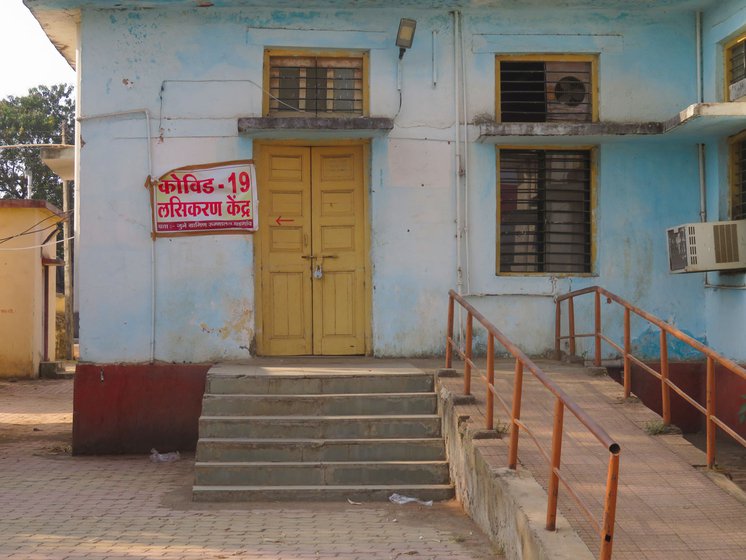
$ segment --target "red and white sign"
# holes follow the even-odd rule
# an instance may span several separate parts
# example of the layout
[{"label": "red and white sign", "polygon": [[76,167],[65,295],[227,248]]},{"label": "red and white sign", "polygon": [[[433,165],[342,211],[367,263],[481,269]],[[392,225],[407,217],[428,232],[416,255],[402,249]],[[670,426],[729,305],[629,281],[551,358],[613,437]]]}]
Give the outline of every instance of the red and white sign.
[{"label": "red and white sign", "polygon": [[156,181],[149,179],[146,184],[151,190],[154,235],[208,234],[215,233],[242,233],[256,231],[258,227],[257,196],[255,169],[252,159],[211,164],[187,166],[169,171]]}]

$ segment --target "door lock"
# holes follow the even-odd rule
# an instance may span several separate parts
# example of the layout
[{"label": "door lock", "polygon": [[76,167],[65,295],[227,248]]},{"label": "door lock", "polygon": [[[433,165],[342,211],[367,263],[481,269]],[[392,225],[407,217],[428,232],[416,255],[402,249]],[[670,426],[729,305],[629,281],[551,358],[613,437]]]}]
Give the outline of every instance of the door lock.
[{"label": "door lock", "polygon": [[323,276],[323,272],[322,268],[320,264],[316,264],[313,270],[313,275],[314,279],[321,279]]}]

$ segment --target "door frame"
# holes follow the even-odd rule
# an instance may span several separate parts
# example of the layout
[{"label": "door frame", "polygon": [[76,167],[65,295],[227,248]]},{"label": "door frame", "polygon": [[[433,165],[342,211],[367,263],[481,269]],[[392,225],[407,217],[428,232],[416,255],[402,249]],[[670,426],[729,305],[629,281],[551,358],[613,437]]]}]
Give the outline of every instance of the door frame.
[{"label": "door frame", "polygon": [[[331,146],[362,146],[363,152],[363,214],[364,244],[363,248],[365,268],[364,285],[364,311],[365,315],[364,328],[364,355],[368,356],[372,355],[372,271],[370,255],[371,239],[370,196],[370,174],[371,148],[369,139],[351,140],[254,140],[253,145],[253,158],[255,162],[259,163],[261,150],[277,146],[316,147]],[[263,314],[261,244],[265,232],[260,221],[258,230],[253,234],[253,246],[255,329],[254,335],[256,352],[256,356],[271,356],[263,346]],[[258,204],[261,205],[263,197],[262,184],[257,180],[258,195]]]}]

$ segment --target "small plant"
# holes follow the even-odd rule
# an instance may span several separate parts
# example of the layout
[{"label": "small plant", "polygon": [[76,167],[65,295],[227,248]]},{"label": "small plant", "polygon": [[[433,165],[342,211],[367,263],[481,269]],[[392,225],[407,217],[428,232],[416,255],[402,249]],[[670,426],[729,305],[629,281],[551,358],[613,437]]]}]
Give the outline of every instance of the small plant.
[{"label": "small plant", "polygon": [[500,421],[502,420],[497,420],[496,423],[494,430],[500,434],[505,434],[509,433],[510,429],[510,424],[505,422]]},{"label": "small plant", "polygon": [[644,429],[647,434],[653,436],[658,435],[662,435],[676,433],[681,433],[676,427],[671,425],[667,425],[661,420],[653,420],[655,421],[650,421],[645,424]]}]

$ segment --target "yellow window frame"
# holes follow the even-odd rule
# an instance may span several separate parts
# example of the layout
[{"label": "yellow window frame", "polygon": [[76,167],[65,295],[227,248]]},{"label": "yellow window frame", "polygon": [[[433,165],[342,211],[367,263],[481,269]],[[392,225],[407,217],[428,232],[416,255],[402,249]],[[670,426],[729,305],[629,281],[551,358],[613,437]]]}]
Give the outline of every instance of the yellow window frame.
[{"label": "yellow window frame", "polygon": [[599,118],[598,102],[599,98],[598,77],[598,65],[599,57],[595,54],[551,54],[533,53],[531,54],[505,54],[497,55],[495,61],[495,122],[502,122],[501,97],[501,84],[500,75],[501,62],[529,62],[533,61],[538,62],[591,62],[591,122],[598,122]]},{"label": "yellow window frame", "polygon": [[[362,63],[362,112],[361,116],[369,116],[369,55],[368,51],[354,50],[324,49],[291,49],[269,48],[264,50],[263,77],[263,92],[262,115],[267,116],[306,116],[307,114],[301,111],[297,112],[292,110],[284,111],[279,115],[275,112],[270,112],[270,61],[272,57],[327,58],[352,59],[360,59]],[[332,114],[324,114],[332,118],[340,118]]]},{"label": "yellow window frame", "polygon": [[730,84],[732,73],[732,67],[730,54],[730,50],[738,44],[746,41],[746,33],[742,33],[724,44],[723,49],[724,66],[723,89],[723,100],[727,102],[730,101]]}]

